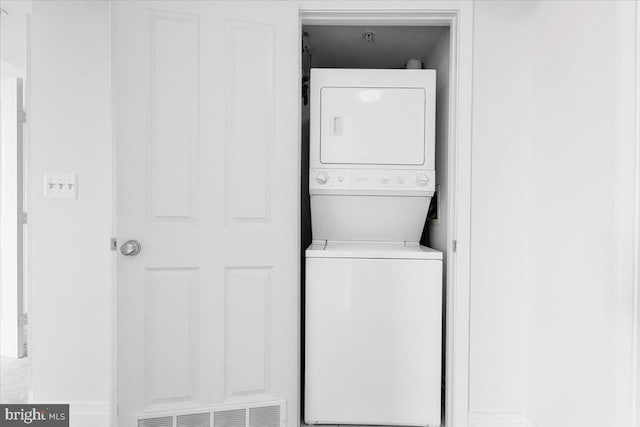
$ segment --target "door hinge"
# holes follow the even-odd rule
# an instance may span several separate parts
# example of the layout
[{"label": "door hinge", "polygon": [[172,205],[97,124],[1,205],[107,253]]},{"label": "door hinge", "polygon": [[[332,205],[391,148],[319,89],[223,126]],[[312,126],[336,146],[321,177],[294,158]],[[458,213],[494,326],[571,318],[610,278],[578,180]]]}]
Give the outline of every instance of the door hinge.
[{"label": "door hinge", "polygon": [[17,119],[19,123],[24,123],[26,122],[27,114],[25,111],[18,111],[17,115]]},{"label": "door hinge", "polygon": [[452,252],[456,253],[457,251],[457,240],[452,240],[451,244],[452,250]]},{"label": "door hinge", "polygon": [[23,326],[28,325],[28,313],[18,314],[18,322],[19,326]]},{"label": "door hinge", "polygon": [[22,212],[22,216],[21,214],[22,220],[22,224],[27,224],[28,222],[28,216],[27,212]]},{"label": "door hinge", "polygon": [[111,238],[110,241],[110,248],[112,251],[116,251],[117,249],[117,239],[115,238]]}]

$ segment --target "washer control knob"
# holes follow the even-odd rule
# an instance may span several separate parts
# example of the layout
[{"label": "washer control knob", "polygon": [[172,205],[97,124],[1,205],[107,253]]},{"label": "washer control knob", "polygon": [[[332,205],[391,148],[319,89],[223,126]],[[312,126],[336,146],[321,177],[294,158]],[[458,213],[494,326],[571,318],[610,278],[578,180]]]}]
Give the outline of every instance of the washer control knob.
[{"label": "washer control knob", "polygon": [[419,174],[416,179],[416,181],[417,185],[422,186],[424,186],[428,184],[429,182],[429,177],[425,174]]},{"label": "washer control knob", "polygon": [[321,185],[325,184],[328,180],[328,175],[324,172],[319,172],[316,176],[315,178],[317,183],[321,184]]},{"label": "washer control knob", "polygon": [[338,179],[339,182],[343,182],[344,179],[343,176],[339,176]]}]

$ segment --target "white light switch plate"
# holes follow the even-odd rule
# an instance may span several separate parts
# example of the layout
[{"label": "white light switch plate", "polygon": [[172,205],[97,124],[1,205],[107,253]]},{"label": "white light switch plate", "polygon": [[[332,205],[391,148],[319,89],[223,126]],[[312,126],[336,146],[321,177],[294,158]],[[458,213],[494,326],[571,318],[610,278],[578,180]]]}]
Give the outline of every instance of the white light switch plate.
[{"label": "white light switch plate", "polygon": [[78,181],[77,174],[73,173],[69,174],[45,174],[44,185],[45,183],[45,197],[51,199],[77,199],[77,193]]}]

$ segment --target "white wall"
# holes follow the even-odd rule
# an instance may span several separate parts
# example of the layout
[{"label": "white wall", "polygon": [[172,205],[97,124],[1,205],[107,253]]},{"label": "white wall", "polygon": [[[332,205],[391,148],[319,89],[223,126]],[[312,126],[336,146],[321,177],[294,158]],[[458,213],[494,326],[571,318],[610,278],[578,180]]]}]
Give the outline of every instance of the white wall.
[{"label": "white wall", "polygon": [[[487,427],[496,425],[560,427],[571,426],[617,426],[621,410],[626,410],[615,395],[617,365],[616,350],[616,266],[630,269],[631,261],[618,262],[615,257],[616,241],[633,230],[615,224],[616,209],[632,206],[632,197],[616,201],[616,119],[617,38],[616,2],[608,1],[502,2],[476,2],[474,8],[474,67],[471,342],[470,408],[472,425]],[[616,396],[628,403],[630,395]]]},{"label": "white wall", "polygon": [[[4,77],[24,77],[23,73],[26,69],[27,65],[27,36],[28,16],[31,11],[31,0],[1,0],[0,7],[8,13],[0,18],[0,57],[3,61],[0,65],[0,71]],[[6,71],[11,68],[9,64],[21,71],[19,75],[5,75]]]},{"label": "white wall", "polygon": [[[108,426],[111,366],[110,260],[109,241],[111,234],[112,202],[110,96],[110,37],[109,6],[107,1],[80,2],[76,1],[37,1],[33,3],[31,72],[32,104],[28,116],[31,132],[31,184],[30,239],[32,262],[31,351],[33,375],[34,402],[71,402],[72,426]],[[43,197],[43,177],[45,173],[61,173],[76,172],[79,178],[79,195],[77,200],[50,200]]]},{"label": "white wall", "polygon": [[534,33],[532,51],[533,87],[530,156],[530,220],[529,251],[530,255],[528,313],[528,368],[529,372],[528,399],[530,417],[539,425],[545,427],[614,425],[613,355],[614,289],[614,188],[616,53],[616,26],[615,3],[610,1],[560,2],[541,2],[533,20]]},{"label": "white wall", "polygon": [[524,364],[526,351],[525,312],[527,285],[527,234],[528,220],[527,179],[531,66],[531,16],[535,10],[535,3],[527,2],[482,1],[474,4],[473,100],[471,266],[470,408],[472,425],[492,425],[497,422],[522,418],[526,412],[526,373]]}]

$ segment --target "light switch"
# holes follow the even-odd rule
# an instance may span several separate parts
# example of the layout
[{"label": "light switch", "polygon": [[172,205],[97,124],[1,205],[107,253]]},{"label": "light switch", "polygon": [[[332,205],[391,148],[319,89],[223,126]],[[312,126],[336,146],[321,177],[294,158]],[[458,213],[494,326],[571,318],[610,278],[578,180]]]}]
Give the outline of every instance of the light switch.
[{"label": "light switch", "polygon": [[45,197],[51,199],[77,199],[77,193],[78,181],[77,174],[45,174],[44,185],[45,183]]}]

